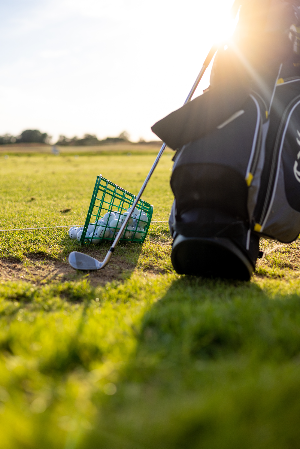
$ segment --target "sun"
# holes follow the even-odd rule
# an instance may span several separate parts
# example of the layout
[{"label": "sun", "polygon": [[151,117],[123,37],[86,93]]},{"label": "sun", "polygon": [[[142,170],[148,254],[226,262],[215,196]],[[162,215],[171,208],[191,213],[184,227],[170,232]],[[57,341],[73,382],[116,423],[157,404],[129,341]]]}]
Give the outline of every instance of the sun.
[{"label": "sun", "polygon": [[207,22],[206,33],[208,38],[212,45],[214,44],[218,46],[223,45],[229,40],[233,34],[237,24],[238,20],[238,14],[235,16],[233,15],[232,10],[233,0],[217,0],[212,3],[202,6],[202,13],[207,15],[208,20]]},{"label": "sun", "polygon": [[215,44],[219,45],[226,44],[230,39],[235,31],[238,20],[238,13],[235,18],[231,13],[230,9],[224,13],[222,17],[218,17],[216,20],[215,27],[215,34],[214,38],[215,40]]}]

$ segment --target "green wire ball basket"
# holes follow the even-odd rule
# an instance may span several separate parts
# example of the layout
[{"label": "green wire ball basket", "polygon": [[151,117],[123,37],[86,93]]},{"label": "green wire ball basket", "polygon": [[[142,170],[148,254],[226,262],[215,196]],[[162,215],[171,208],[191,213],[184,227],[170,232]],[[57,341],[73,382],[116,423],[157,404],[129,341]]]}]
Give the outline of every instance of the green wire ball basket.
[{"label": "green wire ball basket", "polygon": [[[134,195],[113,183],[101,175],[97,177],[89,208],[80,240],[81,244],[99,243],[103,241],[113,241],[136,198]],[[120,240],[130,242],[143,243],[147,235],[150,225],[153,212],[153,206],[146,202],[140,199],[128,222],[126,227]]]}]

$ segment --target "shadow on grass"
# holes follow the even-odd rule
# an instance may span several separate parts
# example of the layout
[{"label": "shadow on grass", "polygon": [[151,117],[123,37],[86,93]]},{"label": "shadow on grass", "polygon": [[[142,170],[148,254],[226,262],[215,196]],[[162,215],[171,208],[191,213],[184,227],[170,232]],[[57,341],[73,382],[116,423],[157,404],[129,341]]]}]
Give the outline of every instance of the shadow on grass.
[{"label": "shadow on grass", "polygon": [[96,425],[80,447],[90,448],[103,447],[114,449],[131,448],[181,449],[212,448],[224,449],[247,448],[268,448],[283,449],[297,446],[300,435],[298,420],[300,405],[298,399],[300,392],[300,304],[298,294],[272,296],[253,283],[213,281],[183,277],[173,282],[165,295],[152,306],[142,319],[140,331],[136,335],[137,345],[136,350],[124,369],[116,386],[114,395],[106,399],[100,398],[101,408]]},{"label": "shadow on grass", "polygon": [[78,368],[79,366],[87,370],[93,361],[97,360],[101,360],[102,356],[101,350],[95,341],[91,342],[87,345],[85,341],[81,338],[86,321],[89,304],[87,300],[80,314],[77,327],[71,338],[63,345],[57,347],[50,357],[46,357],[41,364],[40,369],[43,374],[52,375],[60,375],[69,373]]}]

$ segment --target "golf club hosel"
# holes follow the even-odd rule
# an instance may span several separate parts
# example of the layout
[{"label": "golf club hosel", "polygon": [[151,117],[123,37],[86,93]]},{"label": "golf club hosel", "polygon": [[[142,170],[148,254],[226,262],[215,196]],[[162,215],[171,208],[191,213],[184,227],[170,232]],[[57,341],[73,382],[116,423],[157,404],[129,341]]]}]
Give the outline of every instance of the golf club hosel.
[{"label": "golf club hosel", "polygon": [[107,253],[102,263],[101,262],[101,267],[100,269],[104,268],[109,262],[113,253],[114,250],[115,249],[111,247],[109,251]]}]

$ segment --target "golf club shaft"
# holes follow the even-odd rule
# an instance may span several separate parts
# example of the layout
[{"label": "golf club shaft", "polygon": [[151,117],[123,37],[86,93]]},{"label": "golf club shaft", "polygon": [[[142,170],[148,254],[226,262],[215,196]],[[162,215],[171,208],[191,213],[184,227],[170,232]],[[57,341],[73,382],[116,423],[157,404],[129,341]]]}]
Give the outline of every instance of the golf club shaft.
[{"label": "golf club shaft", "polygon": [[192,88],[189,93],[184,103],[185,104],[189,102],[192,98],[206,70],[214,56],[217,50],[217,46],[213,46],[209,52],[197,77]]},{"label": "golf club shaft", "polygon": [[[130,211],[122,225],[111,247],[106,255],[105,259],[103,260],[101,268],[104,268],[108,263],[114,250],[120,239],[134,210],[144,191],[167,145],[164,142],[149,172],[130,210]],[[213,46],[209,52],[199,73],[184,103],[185,104],[189,102],[192,98],[194,93],[204,74],[214,55],[217,50],[217,47]]]}]

